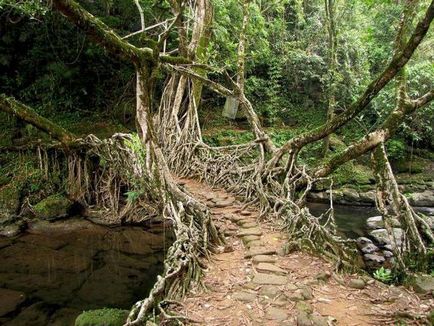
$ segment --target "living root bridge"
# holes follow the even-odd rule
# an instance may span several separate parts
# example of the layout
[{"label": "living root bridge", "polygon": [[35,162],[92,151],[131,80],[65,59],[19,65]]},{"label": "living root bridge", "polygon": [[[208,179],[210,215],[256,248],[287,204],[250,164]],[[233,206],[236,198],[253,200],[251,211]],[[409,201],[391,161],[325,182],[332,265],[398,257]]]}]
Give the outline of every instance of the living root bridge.
[{"label": "living root bridge", "polygon": [[[154,164],[155,170],[147,171],[145,162],[146,156],[141,142],[136,135],[124,134],[115,134],[109,139],[101,140],[92,135],[68,143],[68,150],[56,144],[45,147],[38,146],[36,150],[39,155],[41,169],[49,176],[55,174],[64,177],[68,195],[85,206],[98,209],[110,223],[141,222],[161,215],[172,224],[176,239],[168,250],[164,264],[165,268],[163,274],[158,279],[147,298],[136,303],[130,313],[127,325],[141,325],[152,309],[156,309],[169,319],[170,317],[164,310],[162,299],[173,300],[182,297],[192,284],[200,284],[203,266],[199,258],[208,255],[214,246],[222,245],[223,241],[212,223],[208,209],[193,198],[175,183],[167,170]],[[28,149],[25,151],[33,151],[36,149]]]}]

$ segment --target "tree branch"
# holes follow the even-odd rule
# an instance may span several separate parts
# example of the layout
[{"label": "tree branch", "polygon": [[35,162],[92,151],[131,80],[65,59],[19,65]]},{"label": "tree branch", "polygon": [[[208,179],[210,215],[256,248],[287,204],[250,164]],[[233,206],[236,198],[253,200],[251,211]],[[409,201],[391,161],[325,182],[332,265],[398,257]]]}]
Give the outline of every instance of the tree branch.
[{"label": "tree branch", "polygon": [[421,108],[434,99],[434,89],[416,100],[411,101],[407,101],[390,113],[388,117],[384,122],[381,127],[370,133],[360,140],[349,146],[344,151],[334,155],[324,163],[317,168],[311,171],[309,174],[317,178],[324,177],[328,175],[341,165],[366,153],[372,150],[382,143],[386,142],[390,137],[394,135],[406,116]]},{"label": "tree branch", "polygon": [[[97,43],[101,45],[109,52],[122,60],[129,61],[137,65],[141,65],[146,60],[154,60],[154,51],[150,48],[139,48],[124,40],[108,26],[87,11],[74,0],[52,0],[54,8],[66,16],[70,21],[81,29],[91,38]],[[160,53],[157,57],[160,61],[174,64],[187,63],[191,63],[191,60],[180,57],[175,57],[163,54]]]},{"label": "tree branch", "polygon": [[17,101],[11,97],[7,97],[5,94],[0,94],[0,110],[7,113],[11,114],[19,118],[41,130],[46,132],[55,139],[59,140],[62,144],[67,145],[77,138],[74,135],[58,125],[36,113],[33,109]]},{"label": "tree branch", "polygon": [[418,24],[412,35],[401,51],[393,56],[392,60],[385,70],[371,83],[357,101],[352,104],[346,111],[341,114],[336,116],[325,124],[308,132],[302,134],[290,140],[277,151],[275,153],[270,163],[273,164],[277,163],[285,153],[292,151],[299,150],[306,145],[319,140],[334,132],[352,119],[365,108],[372,100],[395,76],[400,70],[409,60],[418,46],[421,42],[426,34],[434,17],[434,1],[432,1],[427,9],[423,18]]}]

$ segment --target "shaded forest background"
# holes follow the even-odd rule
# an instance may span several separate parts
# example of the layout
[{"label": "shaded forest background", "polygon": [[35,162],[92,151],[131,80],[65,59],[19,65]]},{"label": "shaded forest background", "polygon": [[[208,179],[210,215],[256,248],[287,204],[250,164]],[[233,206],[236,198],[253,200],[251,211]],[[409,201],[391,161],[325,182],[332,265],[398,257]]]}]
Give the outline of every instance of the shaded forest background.
[{"label": "shaded forest background", "polygon": [[[336,96],[336,112],[343,112],[372,78],[379,73],[393,53],[393,44],[402,9],[399,1],[335,1],[336,51],[337,63],[335,75],[331,76],[330,71],[327,19],[323,1],[274,0],[254,2],[250,6],[250,23],[247,33],[246,93],[276,143],[281,144],[294,135],[323,123],[327,118],[329,91],[333,86]],[[34,108],[42,115],[78,134],[95,133],[100,136],[111,136],[115,131],[135,130],[135,78],[133,67],[114,60],[56,11],[45,11],[33,3],[34,8],[23,8],[34,13],[31,17],[22,13],[23,5],[15,7],[5,2],[0,8],[0,92],[11,95]],[[399,172],[414,172],[423,168],[413,156],[415,151],[425,159],[432,159],[434,137],[432,132],[434,104],[432,103],[407,119],[394,138],[388,144],[388,155]],[[236,0],[215,0],[212,38],[209,47],[211,65],[236,73],[238,34],[242,20],[242,8]],[[221,116],[224,99],[204,90],[200,116],[207,142],[222,145],[253,139],[241,114],[234,122]],[[369,109],[332,138],[332,151],[343,147],[375,127],[395,106],[395,82],[391,82],[370,105]],[[84,1],[79,2],[122,36],[140,28],[140,18],[130,0],[110,1]],[[434,81],[434,39],[432,30],[408,64],[409,96],[417,97],[432,89]],[[37,131],[30,127],[25,128],[13,118],[2,114],[0,145],[19,144],[26,141],[26,136],[33,136]],[[147,27],[171,17],[170,6],[166,1],[142,1]],[[310,147],[303,157],[307,163],[313,163],[321,151],[319,143]],[[156,38],[161,31],[157,28],[148,32],[149,40],[133,36],[133,43],[145,44]],[[157,82],[156,93],[160,92],[165,78],[162,74]],[[169,41],[167,49],[176,48],[175,34]],[[217,73],[213,78],[217,80],[222,77]],[[408,165],[409,158],[415,164]],[[341,177],[348,180],[348,174]]]}]

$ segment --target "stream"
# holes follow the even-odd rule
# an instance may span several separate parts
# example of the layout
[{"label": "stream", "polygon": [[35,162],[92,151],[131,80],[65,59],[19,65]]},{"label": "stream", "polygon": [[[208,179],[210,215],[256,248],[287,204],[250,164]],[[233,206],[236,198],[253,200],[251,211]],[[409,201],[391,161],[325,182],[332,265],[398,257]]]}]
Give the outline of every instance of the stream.
[{"label": "stream", "polygon": [[171,235],[166,233],[163,228],[146,230],[140,227],[119,227],[111,228],[94,224],[81,218],[75,218],[62,221],[52,222],[40,221],[30,225],[29,230],[14,238],[0,238],[0,325],[16,326],[29,325],[73,325],[76,317],[84,310],[108,307],[115,307],[129,310],[137,300],[146,297],[156,280],[157,275],[163,271],[163,262],[166,250],[171,244]]},{"label": "stream", "polygon": [[[362,206],[340,205],[334,204],[335,221],[339,232],[345,236],[354,239],[364,236],[368,236],[368,232],[366,220],[369,218],[380,214],[374,206]],[[329,208],[329,204],[321,203],[308,203],[308,207],[311,213],[315,216],[319,216]],[[415,211],[423,213],[430,216],[434,216],[434,208],[430,207],[413,207]]]}]

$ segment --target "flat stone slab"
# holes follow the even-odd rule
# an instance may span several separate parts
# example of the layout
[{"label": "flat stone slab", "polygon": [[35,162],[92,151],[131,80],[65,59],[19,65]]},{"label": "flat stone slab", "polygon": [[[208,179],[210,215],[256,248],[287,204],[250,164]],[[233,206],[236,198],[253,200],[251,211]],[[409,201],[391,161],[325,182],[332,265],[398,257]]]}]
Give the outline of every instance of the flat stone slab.
[{"label": "flat stone slab", "polygon": [[276,262],[276,259],[274,257],[267,255],[257,255],[252,258],[252,262],[256,264],[263,263],[272,263]]},{"label": "flat stone slab", "polygon": [[234,200],[232,199],[226,199],[228,200],[216,201],[215,203],[215,207],[218,208],[222,208],[227,207],[233,204]]},{"label": "flat stone slab", "polygon": [[280,288],[274,285],[263,285],[259,291],[260,296],[261,295],[266,296],[271,299],[273,299],[282,294],[282,290],[278,289]]},{"label": "flat stone slab", "polygon": [[252,213],[250,211],[242,210],[244,211],[240,211],[240,214],[244,216],[250,216]]},{"label": "flat stone slab", "polygon": [[244,244],[247,244],[253,241],[259,240],[260,238],[260,236],[253,235],[250,235],[242,237],[242,240]]},{"label": "flat stone slab", "polygon": [[226,218],[230,220],[235,223],[239,223],[239,221],[241,221],[245,219],[244,217],[238,215],[232,214],[226,214],[225,217]]},{"label": "flat stone slab", "polygon": [[253,283],[261,285],[285,285],[287,282],[287,278],[283,276],[276,275],[263,273],[256,273],[252,281]]},{"label": "flat stone slab", "polygon": [[259,229],[254,228],[252,229],[244,229],[240,232],[238,234],[239,237],[249,236],[250,235],[261,236],[263,234],[261,230]]},{"label": "flat stone slab", "polygon": [[256,270],[259,272],[270,273],[276,274],[283,275],[287,274],[287,271],[273,264],[269,263],[260,263],[256,266]]},{"label": "flat stone slab", "polygon": [[232,295],[232,298],[238,301],[245,302],[253,302],[256,298],[256,294],[247,292],[237,292]]},{"label": "flat stone slab", "polygon": [[247,229],[252,228],[257,228],[258,226],[258,224],[256,222],[252,221],[247,221],[244,223],[239,223],[242,227],[243,228]]},{"label": "flat stone slab", "polygon": [[255,240],[246,244],[245,247],[249,249],[250,250],[256,249],[260,249],[264,247],[266,245],[260,240]]},{"label": "flat stone slab", "polygon": [[21,303],[25,300],[25,294],[22,292],[20,292],[3,288],[0,288],[0,317],[1,317],[16,310]]},{"label": "flat stone slab", "polygon": [[274,249],[260,248],[255,248],[250,250],[245,254],[244,258],[251,258],[255,256],[262,255],[271,255],[276,254],[276,251]]},{"label": "flat stone slab", "polygon": [[271,320],[275,320],[282,321],[287,319],[288,317],[286,310],[281,309],[273,307],[270,307],[266,309],[266,318]]}]

